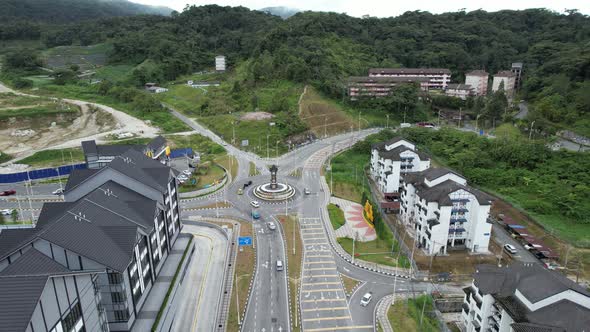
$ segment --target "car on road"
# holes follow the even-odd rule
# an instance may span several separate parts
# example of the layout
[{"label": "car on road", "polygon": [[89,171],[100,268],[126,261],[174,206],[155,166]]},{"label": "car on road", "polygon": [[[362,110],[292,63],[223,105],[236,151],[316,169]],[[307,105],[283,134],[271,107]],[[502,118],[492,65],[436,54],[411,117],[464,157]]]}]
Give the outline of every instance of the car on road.
[{"label": "car on road", "polygon": [[13,210],[14,209],[2,209],[4,210],[0,210],[0,214],[6,216],[10,216],[12,214]]},{"label": "car on road", "polygon": [[14,190],[7,190],[0,192],[0,196],[6,196],[15,195],[16,193],[16,191]]},{"label": "car on road", "polygon": [[182,173],[187,176],[190,176],[192,173],[193,172],[189,169],[187,169],[182,172]]},{"label": "car on road", "polygon": [[512,255],[515,255],[517,252],[516,248],[513,245],[509,244],[505,244],[503,247],[505,251]]},{"label": "car on road", "polygon": [[247,181],[249,182],[244,183],[243,187],[244,189],[252,184],[252,181]]},{"label": "car on road", "polygon": [[429,128],[433,128],[436,126],[432,123],[426,122],[419,122],[416,124],[418,127]]},{"label": "car on road", "polygon": [[308,189],[310,188],[304,188],[304,194],[306,195],[310,195],[311,193],[312,192]]},{"label": "car on road", "polygon": [[360,305],[364,307],[368,305],[371,301],[372,299],[372,292],[367,292],[362,298],[360,302]]},{"label": "car on road", "polygon": [[281,260],[277,260],[276,265],[277,272],[278,271],[283,271],[283,262]]},{"label": "car on road", "polygon": [[268,229],[273,231],[276,230],[276,226],[272,221],[268,221],[270,222],[267,222],[267,227],[270,228]]},{"label": "car on road", "polygon": [[400,126],[400,128],[407,128],[411,127],[411,124],[409,123],[401,123]]},{"label": "car on road", "polygon": [[243,188],[239,188],[237,192],[238,195],[243,195],[244,191],[243,192]]},{"label": "car on road", "polygon": [[64,192],[63,188],[59,188],[55,190],[52,193],[52,194],[57,195],[62,195]]},{"label": "car on road", "polygon": [[258,219],[260,218],[260,214],[256,211],[253,211],[252,214],[252,218],[254,219]]},{"label": "car on road", "polygon": [[255,208],[259,208],[260,207],[260,203],[258,201],[254,200],[255,201],[251,201],[250,204],[251,206]]}]

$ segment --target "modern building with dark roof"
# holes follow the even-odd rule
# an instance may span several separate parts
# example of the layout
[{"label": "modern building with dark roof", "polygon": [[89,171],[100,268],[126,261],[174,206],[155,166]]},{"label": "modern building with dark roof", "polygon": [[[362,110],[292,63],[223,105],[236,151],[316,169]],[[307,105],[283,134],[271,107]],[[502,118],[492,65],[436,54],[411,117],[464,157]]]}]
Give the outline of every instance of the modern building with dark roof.
[{"label": "modern building with dark roof", "polygon": [[492,200],[490,196],[474,188],[467,186],[467,182],[464,177],[450,170],[443,168],[430,168],[423,171],[403,174],[401,181],[401,199],[400,218],[407,227],[412,228],[417,243],[428,255],[447,254],[449,250],[457,250],[466,249],[476,253],[488,253],[488,246],[491,235],[491,225],[488,221]]},{"label": "modern building with dark roof", "polygon": [[[29,276],[36,273],[45,276],[45,283],[52,276],[72,273],[89,275],[90,285],[83,289],[90,289],[98,304],[94,306],[82,305],[80,309],[86,331],[130,331],[181,229],[176,181],[172,169],[131,148],[103,168],[80,170],[70,177],[64,194],[65,202],[44,204],[35,228],[7,230],[0,233],[0,290],[12,280],[4,278],[3,274]],[[31,331],[52,331],[53,325],[40,329],[38,317],[29,315],[18,322],[31,325]],[[48,309],[43,299],[30,297],[26,304],[27,308],[41,307],[41,311]],[[86,310],[97,313],[102,323],[89,326]],[[44,292],[44,281],[38,279],[38,284],[29,286],[37,293]],[[24,262],[32,262],[39,271],[28,271]],[[0,326],[4,326],[5,317],[0,315]],[[28,285],[23,285],[22,292],[29,292]],[[59,285],[57,297],[65,290]],[[70,294],[68,305],[75,305]]]},{"label": "modern building with dark roof", "polygon": [[164,159],[167,143],[164,137],[158,135],[147,144],[121,144],[101,145],[97,145],[94,140],[88,141],[84,141],[81,143],[86,163],[89,169],[98,169],[107,165],[118,156],[119,156],[131,149],[139,152],[155,159]]},{"label": "modern building with dark roof", "polygon": [[467,332],[482,331],[505,332],[563,332],[570,331],[581,332],[590,330],[590,293],[585,289],[558,272],[548,270],[535,263],[515,263],[509,266],[501,267],[490,265],[481,265],[477,267],[473,282],[470,286],[464,289],[465,295],[462,311],[462,321]]},{"label": "modern building with dark roof", "polygon": [[425,77],[375,77],[366,76],[362,77],[349,77],[347,84],[348,95],[351,100],[355,100],[359,98],[372,98],[385,97],[390,95],[396,86],[403,84],[415,84],[419,85],[421,90],[428,91],[429,83],[429,79]]},{"label": "modern building with dark roof", "polygon": [[399,193],[400,177],[402,174],[421,171],[430,168],[430,157],[417,149],[414,143],[400,137],[396,137],[387,141],[378,143],[372,145],[370,169],[372,177],[378,188],[384,196],[384,200],[380,206],[390,212],[397,212],[399,209]]},{"label": "modern building with dark roof", "polygon": [[369,71],[369,77],[393,77],[418,78],[426,78],[429,80],[428,85],[428,89],[435,89],[444,90],[450,82],[451,78],[451,72],[449,69],[441,68],[371,68]]}]

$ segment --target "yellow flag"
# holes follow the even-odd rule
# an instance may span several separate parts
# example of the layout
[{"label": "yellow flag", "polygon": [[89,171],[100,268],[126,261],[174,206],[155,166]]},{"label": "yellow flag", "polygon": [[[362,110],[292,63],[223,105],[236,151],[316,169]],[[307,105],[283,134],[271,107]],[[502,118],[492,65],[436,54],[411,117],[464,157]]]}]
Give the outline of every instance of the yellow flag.
[{"label": "yellow flag", "polygon": [[169,146],[166,146],[165,152],[166,154],[166,156],[170,156],[171,152],[171,150]]}]

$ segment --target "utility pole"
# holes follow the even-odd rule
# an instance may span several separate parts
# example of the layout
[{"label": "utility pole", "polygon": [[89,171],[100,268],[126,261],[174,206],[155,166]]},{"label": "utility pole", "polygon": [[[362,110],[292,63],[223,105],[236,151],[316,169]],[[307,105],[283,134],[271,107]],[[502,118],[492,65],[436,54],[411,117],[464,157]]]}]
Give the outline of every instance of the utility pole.
[{"label": "utility pole", "polygon": [[354,265],[355,249],[355,241],[357,237],[357,232],[355,231],[353,239],[352,257],[352,262]]},{"label": "utility pole", "polygon": [[534,124],[536,120],[535,120],[533,121],[532,121],[529,132],[529,140],[533,139],[532,138],[532,133]]},{"label": "utility pole", "polygon": [[427,297],[425,293],[424,298],[424,300],[421,314],[420,321],[420,328],[421,328],[423,320],[424,313],[425,307],[427,301]]},{"label": "utility pole", "polygon": [[324,132],[324,137],[327,137],[327,116],[325,116]]},{"label": "utility pole", "polygon": [[458,123],[458,127],[459,129],[461,125],[459,124],[461,124],[462,114],[462,108],[460,108],[459,117]]},{"label": "utility pole", "polygon": [[278,159],[278,145],[279,141],[277,139],[275,146],[276,155],[276,159]]},{"label": "utility pole", "polygon": [[397,285],[397,275],[395,275],[394,278],[394,284],[392,297],[392,301],[391,305],[393,306],[395,303],[396,283]]},{"label": "utility pole", "polygon": [[232,121],[232,131],[233,133],[232,144],[236,145],[234,144],[236,144],[235,131],[235,121]]},{"label": "utility pole", "polygon": [[360,135],[361,127],[361,111],[359,111],[358,126],[358,131]]},{"label": "utility pole", "polygon": [[269,156],[269,139],[270,135],[267,134],[267,159],[271,158]]},{"label": "utility pole", "polygon": [[406,117],[407,109],[407,105],[404,110],[404,123],[406,123]]},{"label": "utility pole", "polygon": [[387,118],[386,125],[387,130],[389,127],[389,114],[387,114],[386,117]]},{"label": "utility pole", "polygon": [[295,234],[295,226],[296,222],[297,221],[293,220],[293,232],[292,230],[293,236],[292,242],[293,244],[293,255],[297,254],[296,253],[296,249]]},{"label": "utility pole", "polygon": [[440,127],[441,123],[441,111],[439,108],[438,115],[438,127]]}]

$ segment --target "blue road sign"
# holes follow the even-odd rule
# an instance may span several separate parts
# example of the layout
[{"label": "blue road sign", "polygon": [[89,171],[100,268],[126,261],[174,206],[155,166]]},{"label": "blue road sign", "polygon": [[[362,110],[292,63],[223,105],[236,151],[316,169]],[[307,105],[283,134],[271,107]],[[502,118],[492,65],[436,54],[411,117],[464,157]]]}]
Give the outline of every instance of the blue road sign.
[{"label": "blue road sign", "polygon": [[252,237],[248,236],[246,237],[240,237],[238,238],[239,246],[253,245],[252,244]]}]

